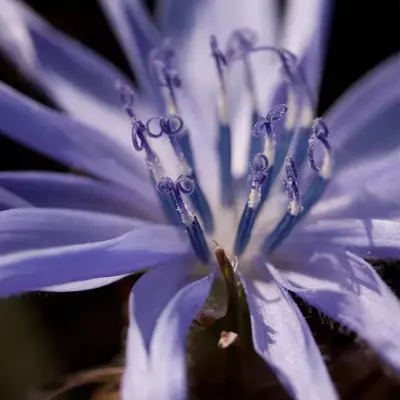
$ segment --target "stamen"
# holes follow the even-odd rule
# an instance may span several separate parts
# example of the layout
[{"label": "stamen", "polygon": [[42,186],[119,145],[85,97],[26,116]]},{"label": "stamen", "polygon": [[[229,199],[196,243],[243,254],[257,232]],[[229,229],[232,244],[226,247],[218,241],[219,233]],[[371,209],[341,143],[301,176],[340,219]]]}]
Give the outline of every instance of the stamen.
[{"label": "stamen", "polygon": [[[318,118],[314,120],[312,127],[312,134],[309,140],[308,153],[308,160],[311,168],[319,174],[308,187],[302,200],[298,187],[297,180],[298,176],[296,164],[292,158],[287,158],[286,163],[286,173],[287,177],[284,183],[288,194],[289,202],[289,210],[270,236],[264,242],[262,248],[267,253],[275,250],[278,246],[289,234],[297,222],[307,214],[322,196],[331,176],[333,160],[331,147],[327,139],[329,132],[327,127],[322,119]],[[321,168],[317,166],[314,158],[315,144],[316,140],[320,141],[324,149],[324,157]]]},{"label": "stamen", "polygon": [[[233,32],[228,40],[226,55],[228,63],[238,60],[242,60],[244,67],[244,74],[247,90],[251,98],[252,104],[252,125],[254,125],[260,116],[260,111],[255,87],[254,76],[249,56],[255,46],[257,39],[256,31],[246,28],[234,30]],[[257,153],[261,151],[261,146],[259,142],[251,139],[249,154],[249,160],[251,161]]]},{"label": "stamen", "polygon": [[210,46],[217,70],[220,88],[219,91],[218,112],[219,124],[219,132],[218,147],[220,168],[221,194],[221,202],[223,206],[230,207],[233,205],[234,194],[233,191],[233,183],[231,166],[232,158],[231,152],[232,147],[231,140],[231,132],[228,115],[227,106],[227,98],[226,85],[224,73],[224,69],[227,65],[227,61],[225,56],[219,49],[216,37],[213,34],[210,39]]},{"label": "stamen", "polygon": [[288,91],[288,106],[289,111],[286,120],[284,131],[279,135],[279,139],[276,146],[274,164],[271,168],[269,179],[269,184],[264,186],[263,203],[268,196],[269,192],[283,165],[292,143],[293,139],[296,137],[293,155],[296,165],[301,166],[305,159],[309,136],[311,131],[310,127],[312,119],[313,109],[313,103],[310,92],[300,65],[298,65],[296,56],[286,49],[280,49],[270,46],[261,46],[253,49],[253,52],[264,51],[270,51],[274,52],[279,56],[285,77],[289,84]]},{"label": "stamen", "polygon": [[[249,49],[252,53],[261,52],[272,52],[278,55],[281,63],[285,78],[290,85],[289,90],[289,101],[294,98],[294,105],[290,104],[291,111],[289,113],[286,124],[286,130],[278,144],[278,148],[276,152],[275,163],[276,168],[271,173],[271,184],[274,181],[282,166],[293,138],[294,131],[297,126],[300,115],[302,105],[301,97],[301,93],[298,89],[300,80],[298,76],[298,65],[296,56],[287,50],[278,48],[273,46],[260,46]],[[254,153],[260,150],[260,145],[253,137],[250,144],[250,159],[252,159]]]},{"label": "stamen", "polygon": [[[319,118],[314,120],[312,127],[312,134],[308,142],[308,158],[310,166],[314,171],[319,172],[319,175],[325,179],[329,179],[331,175],[332,169],[332,152],[331,147],[327,139],[329,134],[328,128],[323,120]],[[320,141],[324,148],[324,158],[323,163],[321,169],[316,165],[314,157],[315,145],[316,140]]]},{"label": "stamen", "polygon": [[273,123],[282,119],[286,114],[288,109],[285,104],[281,104],[273,107],[266,117],[263,117],[258,120],[254,126],[252,131],[252,135],[256,138],[265,137],[264,148],[264,155],[268,158],[270,166],[274,165],[275,157],[275,153],[276,141],[275,134],[273,130]]},{"label": "stamen", "polygon": [[287,157],[285,160],[286,177],[284,181],[284,185],[288,195],[288,210],[270,235],[267,237],[262,245],[262,252],[269,253],[276,249],[279,244],[286,238],[293,228],[302,210],[302,205],[300,192],[298,186],[298,174],[296,165],[292,157]]},{"label": "stamen", "polygon": [[180,216],[183,224],[184,224],[195,253],[202,262],[207,263],[209,260],[209,249],[202,229],[195,215],[188,211],[182,197],[182,194],[191,195],[195,189],[195,184],[193,180],[185,176],[181,175],[174,183],[169,177],[165,177],[160,180],[157,185],[157,188],[162,195],[170,196],[175,205],[176,210]]},{"label": "stamen", "polygon": [[[333,161],[332,149],[327,139],[329,134],[329,131],[325,123],[322,119],[318,118],[314,120],[312,128],[312,134],[309,140],[308,155],[309,166],[315,171],[318,172],[318,176],[313,181],[305,192],[303,201],[304,205],[304,210],[301,217],[305,216],[318,201],[321,197],[330,179],[332,173]],[[322,165],[321,167],[317,167],[314,156],[315,148],[315,143],[317,140],[321,143],[324,149],[324,155]]]},{"label": "stamen", "polygon": [[[257,214],[260,211],[272,187],[276,173],[275,158],[276,160],[276,147],[277,143],[275,134],[273,128],[273,123],[284,118],[288,110],[284,104],[273,107],[266,117],[261,118],[255,125],[252,132],[253,137],[259,140],[260,137],[265,137],[264,144],[264,154],[267,158],[269,163],[269,172],[265,183],[262,187],[260,204],[257,210]],[[285,140],[285,136],[280,138],[278,146],[280,150],[282,146],[281,142]]]},{"label": "stamen", "polygon": [[[212,232],[214,227],[212,213],[208,203],[201,189],[193,167],[193,158],[187,159],[187,152],[190,151],[187,132],[184,128],[184,124],[182,118],[178,115],[174,114],[164,118],[156,117],[150,118],[146,124],[147,130],[150,136],[154,138],[158,138],[165,134],[168,138],[177,158],[179,167],[181,174],[186,176],[193,180],[196,184],[191,197],[191,201],[195,209],[201,217],[207,232]],[[152,126],[156,120],[159,130],[155,131]],[[182,138],[181,134],[182,130],[186,132]]]},{"label": "stamen", "polygon": [[[145,136],[146,128],[142,121],[137,118],[133,110],[134,97],[133,92],[128,86],[118,82],[117,88],[120,90],[120,98],[124,108],[132,124],[131,137],[132,135],[132,144],[137,152],[145,151],[146,163],[149,170],[151,179],[155,187],[156,187],[159,181],[165,176],[165,172],[158,158],[151,148]],[[163,196],[157,191],[158,196],[162,206],[164,214],[170,223],[176,225],[180,224],[179,218],[176,215],[174,203],[169,199]]]},{"label": "stamen", "polygon": [[269,171],[268,159],[264,154],[260,153],[254,157],[253,163],[250,165],[251,171],[249,177],[250,191],[246,205],[242,214],[237,233],[234,247],[235,253],[238,257],[244,252],[250,239],[252,230],[256,219],[258,209],[261,201],[263,184],[265,184]]},{"label": "stamen", "polygon": [[295,55],[286,49],[281,49],[280,55],[285,73],[290,79],[292,83],[292,89],[289,93],[294,99],[295,106],[297,109],[295,113],[293,113],[293,121],[288,125],[288,130],[296,130],[296,139],[293,157],[298,167],[301,168],[304,162],[309,139],[311,131],[311,127],[315,106],[315,101],[306,80],[304,72],[301,65],[299,65]]},{"label": "stamen", "polygon": [[120,99],[121,103],[123,106],[124,110],[127,114],[131,120],[136,119],[133,111],[134,95],[132,89],[128,86],[120,82],[117,82],[116,87],[120,94]]},{"label": "stamen", "polygon": [[152,67],[154,75],[161,89],[168,112],[172,114],[178,113],[175,89],[181,87],[181,81],[175,66],[175,52],[169,39],[165,39],[160,47],[153,50],[150,55],[150,66]]}]

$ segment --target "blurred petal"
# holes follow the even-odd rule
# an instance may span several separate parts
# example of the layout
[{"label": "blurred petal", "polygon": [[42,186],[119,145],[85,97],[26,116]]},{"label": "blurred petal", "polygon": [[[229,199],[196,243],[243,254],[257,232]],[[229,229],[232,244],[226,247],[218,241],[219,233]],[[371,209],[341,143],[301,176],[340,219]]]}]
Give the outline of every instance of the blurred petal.
[{"label": "blurred petal", "polygon": [[12,208],[17,208],[32,207],[34,206],[24,199],[0,186],[0,210],[6,210]]},{"label": "blurred petal", "polygon": [[353,330],[367,341],[378,353],[381,357],[398,371],[400,371],[400,347],[398,339],[400,332],[400,322],[396,317],[400,312],[400,305],[398,300],[370,265],[350,252],[341,251],[336,253],[315,253],[306,263],[304,259],[298,261],[298,272],[281,274],[270,268],[275,277],[283,286],[299,295],[308,303],[319,309],[327,315]]},{"label": "blurred petal", "polygon": [[331,0],[304,0],[300,2],[295,0],[288,0],[282,44],[283,47],[288,49],[298,56],[304,69],[306,78],[314,96],[317,97],[319,84],[321,78],[325,47],[329,30],[331,11]]},{"label": "blurred petal", "polygon": [[368,220],[344,219],[342,220],[316,220],[311,223],[306,224],[302,227],[295,230],[282,246],[282,251],[284,252],[291,248],[295,247],[298,254],[309,251],[310,248],[329,247],[349,250],[354,252],[361,257],[368,258],[400,259],[400,223],[398,222],[383,220]]},{"label": "blurred petal", "polygon": [[156,12],[156,16],[159,23],[162,34],[167,37],[172,37],[174,41],[177,40],[181,40],[193,27],[193,21],[197,12],[199,12],[199,7],[204,7],[203,3],[196,0],[163,0],[157,2]]},{"label": "blurred petal", "polygon": [[[158,207],[156,197],[148,179],[148,174],[144,166],[135,156],[131,148],[124,149],[96,131],[65,116],[40,105],[20,94],[11,88],[0,83],[0,131],[12,139],[48,156],[64,164],[106,180],[117,182],[132,189],[137,197],[141,201],[147,202],[149,208]],[[128,130],[127,135],[131,135]]]},{"label": "blurred petal", "polygon": [[161,107],[161,99],[159,93],[159,89],[149,70],[148,64],[150,51],[159,45],[161,38],[159,33],[153,24],[142,0],[99,0],[107,18],[108,18],[119,41],[141,86],[142,90],[154,101],[158,101],[158,106]]},{"label": "blurred petal", "polygon": [[174,228],[162,225],[148,224],[137,220],[103,214],[80,211],[41,209],[20,209],[0,212],[0,295],[5,296],[24,291],[35,290],[48,286],[58,285],[71,282],[127,274],[163,263],[169,262],[175,263],[190,257],[190,248],[186,236],[180,231]]},{"label": "blurred petal", "polygon": [[22,2],[17,0],[0,0],[0,46],[19,68],[38,84],[45,92],[53,100],[63,109],[76,118],[87,123],[122,143],[128,144],[130,139],[126,134],[129,124],[122,111],[116,86],[117,81],[128,82],[126,78],[106,60],[95,54],[90,50],[52,27],[36,13]]},{"label": "blurred petal", "polygon": [[379,65],[360,80],[343,96],[339,100],[324,118],[332,133],[331,144],[335,151],[335,167],[338,172],[351,164],[355,164],[371,158],[387,157],[390,152],[397,151],[400,144],[398,129],[400,125],[400,81],[399,54],[396,54]]},{"label": "blurred petal", "polygon": [[117,281],[130,274],[121,275],[110,277],[98,278],[69,283],[58,285],[51,286],[40,288],[40,291],[55,292],[71,292],[91,290],[108,285]]},{"label": "blurred petal", "polygon": [[100,212],[140,218],[160,222],[163,218],[160,208],[148,209],[133,192],[122,187],[110,183],[106,184],[90,178],[71,174],[43,172],[0,172],[0,186],[6,189],[25,200],[26,204],[30,204],[37,207],[73,209]]},{"label": "blurred petal", "polygon": [[241,279],[245,291],[250,313],[254,349],[271,367],[292,398],[303,400],[338,399],[332,384],[318,348],[307,324],[296,305],[285,288],[278,284],[268,271],[259,268],[252,279]]},{"label": "blurred petal", "polygon": [[[124,399],[134,398],[140,400],[154,399],[177,400],[187,399],[186,357],[186,338],[192,321],[201,308],[209,293],[214,276],[214,271],[205,278],[188,282],[189,269],[183,265],[176,265],[165,271],[159,268],[153,270],[143,276],[133,288],[130,302],[131,318],[128,334],[127,355],[127,362],[122,387],[122,394]],[[168,273],[168,279],[165,278]]]}]

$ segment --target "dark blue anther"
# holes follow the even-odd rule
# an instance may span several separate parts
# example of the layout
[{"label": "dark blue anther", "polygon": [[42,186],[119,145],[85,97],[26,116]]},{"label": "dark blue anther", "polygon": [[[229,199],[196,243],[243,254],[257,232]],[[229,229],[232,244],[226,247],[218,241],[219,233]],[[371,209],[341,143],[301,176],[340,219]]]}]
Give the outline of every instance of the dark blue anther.
[{"label": "dark blue anther", "polygon": [[[190,197],[191,202],[194,208],[201,218],[207,232],[212,232],[214,228],[212,213],[206,198],[203,193],[199,184],[194,168],[193,169],[194,161],[193,156],[189,141],[189,136],[186,129],[184,127],[183,121],[180,116],[175,114],[164,118],[156,117],[151,118],[147,121],[146,125],[149,135],[155,138],[161,137],[163,133],[167,136],[178,160],[179,165],[183,173],[194,181],[196,184],[194,191]],[[157,125],[157,129],[153,128]]]},{"label": "dark blue anther", "polygon": [[283,183],[288,195],[288,210],[270,235],[265,240],[262,245],[262,252],[269,253],[276,249],[279,245],[289,234],[297,221],[302,210],[301,195],[298,186],[298,173],[296,165],[294,161],[290,156],[285,159],[285,165],[286,177]]},{"label": "dark blue anther", "polygon": [[253,229],[260,203],[261,193],[263,186],[268,180],[269,167],[267,158],[264,154],[260,153],[254,157],[250,167],[251,171],[248,178],[250,190],[249,197],[241,217],[235,241],[234,250],[236,255],[239,256],[243,254],[250,240],[252,229]]},{"label": "dark blue anther", "polygon": [[180,216],[187,232],[193,248],[196,254],[201,261],[205,263],[209,262],[210,253],[203,231],[196,217],[188,211],[182,198],[182,194],[191,195],[195,190],[195,184],[193,180],[188,177],[182,175],[174,182],[169,177],[165,177],[158,182],[157,188],[162,195],[168,196],[171,198],[175,205],[176,210]]}]

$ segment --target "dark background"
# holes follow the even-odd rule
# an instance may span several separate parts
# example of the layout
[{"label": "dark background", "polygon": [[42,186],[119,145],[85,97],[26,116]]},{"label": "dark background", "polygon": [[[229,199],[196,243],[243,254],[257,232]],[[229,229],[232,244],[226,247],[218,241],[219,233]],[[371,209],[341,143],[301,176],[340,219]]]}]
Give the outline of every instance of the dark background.
[{"label": "dark background", "polygon": [[[123,306],[132,281],[126,280],[112,286],[84,293],[26,295],[0,302],[0,398],[6,400],[22,399],[27,387],[31,387],[55,378],[64,373],[116,361],[121,348],[123,327],[126,320]],[[326,65],[323,77],[319,108],[321,114],[353,83],[367,71],[400,48],[400,13],[398,0],[365,1],[361,0],[337,0],[334,9],[331,34],[328,43]],[[35,9],[60,29],[81,41],[119,66],[126,74],[130,75],[128,65],[94,0],[25,0]],[[68,171],[65,167],[41,156],[6,139],[0,135],[0,170],[51,170]],[[53,106],[50,100],[20,75],[5,59],[0,56],[0,79],[44,103]],[[363,386],[372,384],[376,387],[380,377],[367,378],[367,384],[348,392],[347,398],[373,399],[400,398],[400,393],[387,395],[379,394],[375,397],[363,397]],[[390,285],[397,288],[398,267],[391,265],[390,270],[383,266],[379,269]],[[348,334],[345,340],[335,331],[332,341],[339,343],[348,341]],[[321,337],[328,335],[327,330],[317,327]],[[365,392],[373,393],[371,388]]]}]

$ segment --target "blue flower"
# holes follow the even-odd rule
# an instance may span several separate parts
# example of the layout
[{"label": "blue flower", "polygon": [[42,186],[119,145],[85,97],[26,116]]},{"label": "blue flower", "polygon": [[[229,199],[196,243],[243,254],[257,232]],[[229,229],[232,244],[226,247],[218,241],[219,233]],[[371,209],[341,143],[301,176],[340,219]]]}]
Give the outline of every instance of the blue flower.
[{"label": "blue flower", "polygon": [[[31,290],[83,290],[108,284],[129,273],[149,269],[131,291],[126,373],[122,385],[123,399],[186,399],[185,339],[190,325],[206,299],[216,275],[211,247],[213,239],[231,256],[237,278],[243,285],[251,315],[254,350],[269,364],[292,397],[299,399],[333,399],[338,398],[311,333],[288,290],[362,336],[392,368],[400,371],[399,302],[364,258],[399,258],[399,187],[397,179],[399,140],[396,134],[400,121],[400,72],[395,58],[389,59],[356,84],[323,119],[312,120],[320,75],[329,1],[289,1],[284,21],[279,21],[274,3],[258,0],[251,8],[241,0],[210,2],[182,1],[159,2],[160,29],[155,27],[138,0],[100,1],[138,78],[138,91],[130,93],[128,79],[102,59],[47,24],[20,1],[0,0],[0,47],[66,113],[50,110],[0,83],[0,129],[6,136],[85,173],[88,177],[42,172],[0,172],[0,239],[0,295],[7,296]],[[122,108],[114,86],[121,82]],[[136,156],[128,133],[132,128]],[[170,43],[162,40],[163,34],[172,38]]]}]

